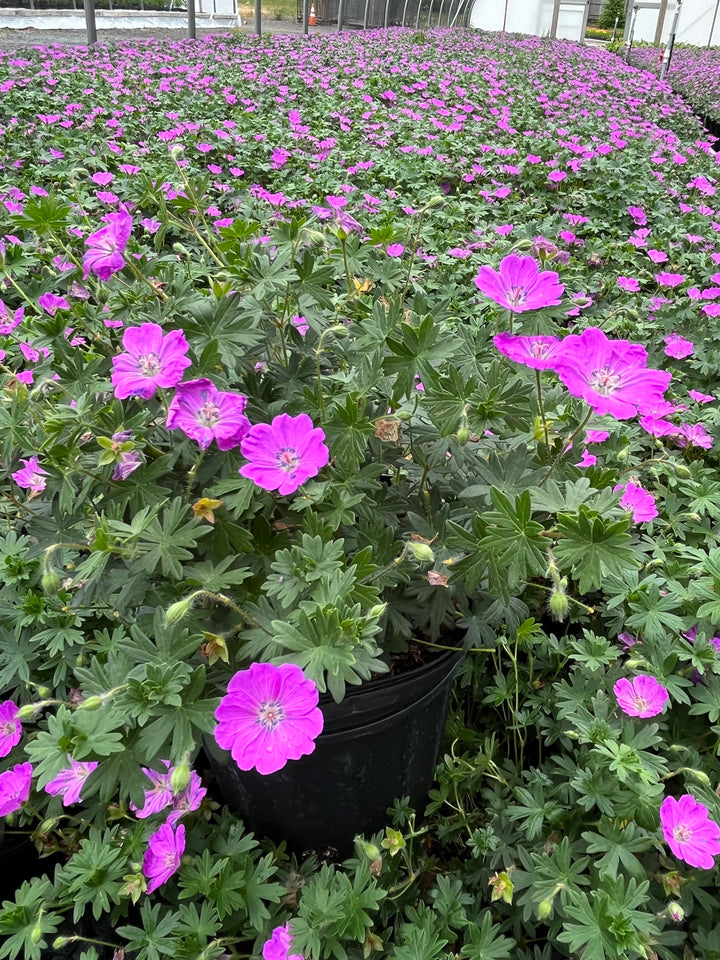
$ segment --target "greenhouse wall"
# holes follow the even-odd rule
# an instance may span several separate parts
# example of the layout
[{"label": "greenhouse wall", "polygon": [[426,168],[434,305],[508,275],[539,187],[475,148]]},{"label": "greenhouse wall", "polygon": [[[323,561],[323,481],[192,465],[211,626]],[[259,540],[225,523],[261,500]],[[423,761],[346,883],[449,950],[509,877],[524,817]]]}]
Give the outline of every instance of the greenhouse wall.
[{"label": "greenhouse wall", "polygon": [[[683,0],[677,24],[676,42],[701,46],[720,46],[720,0]],[[678,7],[676,0],[655,0],[637,4],[638,10],[633,37],[634,42],[667,43]],[[626,23],[626,37],[628,36],[632,17],[628,17]]]},{"label": "greenhouse wall", "polygon": [[[494,30],[543,36],[551,36],[555,4],[554,0],[508,0],[504,3],[497,0],[475,0],[470,17],[470,26],[480,29]],[[580,41],[583,37],[589,9],[588,0],[561,0],[555,36],[562,38]]]}]

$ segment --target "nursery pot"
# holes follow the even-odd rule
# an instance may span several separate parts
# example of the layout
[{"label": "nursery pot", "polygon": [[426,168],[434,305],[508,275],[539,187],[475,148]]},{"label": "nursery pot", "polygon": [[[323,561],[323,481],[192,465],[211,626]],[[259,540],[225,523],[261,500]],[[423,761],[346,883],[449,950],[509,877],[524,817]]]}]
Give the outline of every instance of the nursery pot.
[{"label": "nursery pot", "polygon": [[449,652],[411,671],[378,679],[349,690],[341,704],[324,695],[319,699],[325,723],[312,754],[286,764],[280,771],[265,777],[254,771],[241,771],[226,752],[220,761],[216,750],[209,758],[220,790],[228,806],[242,817],[248,828],[277,842],[285,841],[293,852],[334,848],[341,854],[350,852],[355,834],[370,835],[388,823],[387,809],[397,797],[409,796],[411,807],[422,812],[433,778],[445,724],[454,676],[462,660],[462,652]]}]

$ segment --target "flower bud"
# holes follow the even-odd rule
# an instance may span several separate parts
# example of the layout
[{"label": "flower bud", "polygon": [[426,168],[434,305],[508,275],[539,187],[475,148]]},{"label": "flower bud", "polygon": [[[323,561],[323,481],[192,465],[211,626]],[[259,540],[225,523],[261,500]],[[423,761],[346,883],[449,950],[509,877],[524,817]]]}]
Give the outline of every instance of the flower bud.
[{"label": "flower bud", "polygon": [[92,711],[99,709],[103,703],[103,698],[97,695],[93,695],[82,701],[77,707],[78,710],[82,709]]},{"label": "flower bud", "polygon": [[71,942],[72,938],[64,936],[58,936],[53,940],[52,947],[53,949],[58,950],[64,948],[67,944]]},{"label": "flower bud", "polygon": [[445,197],[442,195],[435,195],[427,202],[426,207],[427,210],[440,208],[444,205],[445,201]]},{"label": "flower bud", "polygon": [[552,619],[561,622],[567,618],[569,610],[569,602],[567,596],[560,590],[554,590],[550,596],[549,601],[549,609]]},{"label": "flower bud", "polygon": [[186,761],[176,766],[171,775],[170,786],[173,794],[176,795],[186,789],[190,783],[191,775],[190,768]]},{"label": "flower bud", "polygon": [[38,828],[39,835],[48,834],[56,827],[58,822],[57,818],[48,818],[42,822]]},{"label": "flower bud", "polygon": [[21,721],[32,720],[40,704],[25,704],[19,708],[17,716]]},{"label": "flower bud", "polygon": [[463,425],[458,429],[457,434],[457,441],[460,446],[465,446],[469,439],[469,430],[467,426]]},{"label": "flower bud", "polygon": [[435,557],[431,548],[427,544],[412,542],[411,547],[415,559],[422,562],[434,562]]},{"label": "flower bud", "polygon": [[41,940],[43,936],[42,923],[41,917],[39,917],[30,935],[30,943],[33,945],[37,945]]},{"label": "flower bud", "polygon": [[52,691],[48,687],[42,686],[37,686],[37,691],[38,695],[44,699],[48,699],[52,697]]},{"label": "flower bud", "polygon": [[513,250],[516,251],[529,250],[533,246],[533,242],[529,239],[521,239],[514,245]]},{"label": "flower bud", "polygon": [[192,607],[192,597],[186,597],[185,599],[175,602],[168,607],[165,614],[165,621],[166,625],[174,625],[182,621],[188,614]]},{"label": "flower bud", "polygon": [[685,917],[685,912],[680,903],[673,901],[667,905],[667,912],[669,917],[675,922],[682,922]]},{"label": "flower bud", "polygon": [[387,603],[381,603],[373,606],[368,613],[368,617],[372,619],[378,619],[383,616],[385,612],[387,607]]},{"label": "flower bud", "polygon": [[538,920],[545,920],[551,915],[553,908],[553,902],[549,899],[539,902],[537,909],[537,916]]},{"label": "flower bud", "polygon": [[41,585],[43,592],[48,595],[53,595],[57,594],[61,585],[61,579],[59,575],[51,570],[42,575]]},{"label": "flower bud", "polygon": [[686,478],[691,476],[691,472],[687,466],[680,463],[674,464],[674,469],[675,475],[681,478]]}]

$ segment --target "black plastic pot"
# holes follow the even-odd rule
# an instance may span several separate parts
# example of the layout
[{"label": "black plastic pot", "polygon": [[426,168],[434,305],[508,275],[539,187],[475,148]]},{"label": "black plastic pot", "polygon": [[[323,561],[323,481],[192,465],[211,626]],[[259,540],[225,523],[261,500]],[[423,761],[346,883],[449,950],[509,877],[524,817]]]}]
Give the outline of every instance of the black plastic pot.
[{"label": "black plastic pot", "polygon": [[434,777],[454,676],[463,658],[461,653],[449,652],[416,669],[351,688],[340,705],[323,696],[319,702],[326,722],[313,754],[291,762],[270,777],[240,770],[226,752],[221,762],[215,749],[210,760],[219,788],[229,807],[241,816],[250,830],[279,842],[284,840],[296,852],[333,848],[346,855],[356,834],[370,835],[388,823],[387,809],[397,797],[409,796],[411,806],[422,812]]}]

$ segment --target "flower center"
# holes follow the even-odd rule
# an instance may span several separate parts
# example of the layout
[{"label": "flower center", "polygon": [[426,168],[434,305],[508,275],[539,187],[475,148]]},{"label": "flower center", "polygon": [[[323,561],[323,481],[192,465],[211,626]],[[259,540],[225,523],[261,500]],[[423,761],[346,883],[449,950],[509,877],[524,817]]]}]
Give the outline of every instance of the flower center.
[{"label": "flower center", "polygon": [[285,448],[277,452],[276,457],[278,468],[291,475],[295,472],[301,459],[294,448]]},{"label": "flower center", "polygon": [[507,298],[510,303],[517,306],[523,304],[527,298],[527,292],[524,287],[512,287],[508,289]]},{"label": "flower center", "polygon": [[0,724],[0,735],[5,736],[10,736],[16,732],[16,723],[13,721],[8,721]]},{"label": "flower center", "polygon": [[622,380],[620,375],[607,368],[601,368],[593,371],[589,379],[589,385],[598,393],[605,396],[609,395],[615,392],[621,385]]},{"label": "flower center", "polygon": [[149,353],[141,356],[138,359],[138,366],[142,374],[147,377],[152,377],[157,375],[160,371],[160,365],[158,356],[153,353]]},{"label": "flower center", "polygon": [[688,843],[692,836],[692,832],[688,826],[684,824],[680,824],[673,829],[673,836],[676,841],[683,843]]},{"label": "flower center", "polygon": [[641,696],[637,695],[633,699],[634,705],[639,712],[643,712],[647,710],[649,706],[649,701]]},{"label": "flower center", "polygon": [[539,359],[544,359],[547,355],[549,351],[549,345],[541,342],[535,342],[531,344],[530,352],[533,357]]},{"label": "flower center", "polygon": [[201,425],[210,428],[214,427],[218,422],[220,418],[220,408],[216,405],[207,399],[198,409],[197,414],[197,418]]},{"label": "flower center", "polygon": [[271,731],[280,723],[284,720],[285,716],[282,705],[276,701],[267,701],[261,704],[257,717],[257,721],[267,729]]},{"label": "flower center", "polygon": [[44,480],[41,474],[33,473],[30,477],[30,483],[31,487],[40,486],[44,486]]},{"label": "flower center", "polygon": [[169,869],[174,869],[176,865],[176,857],[175,852],[169,851],[162,857],[163,866]]}]

